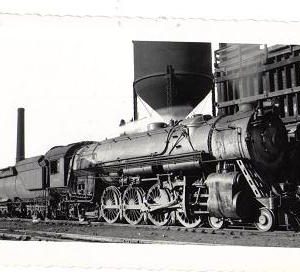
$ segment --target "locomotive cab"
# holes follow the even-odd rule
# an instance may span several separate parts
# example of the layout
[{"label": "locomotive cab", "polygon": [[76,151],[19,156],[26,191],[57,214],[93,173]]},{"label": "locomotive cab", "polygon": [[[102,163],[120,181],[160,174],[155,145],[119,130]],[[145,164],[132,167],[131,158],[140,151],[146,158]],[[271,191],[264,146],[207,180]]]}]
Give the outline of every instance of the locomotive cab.
[{"label": "locomotive cab", "polygon": [[48,166],[48,178],[47,187],[52,188],[63,188],[68,186],[68,181],[70,174],[69,169],[69,165],[72,159],[75,152],[83,145],[88,142],[80,142],[64,146],[58,146],[54,147],[48,151],[45,155],[45,160]]},{"label": "locomotive cab", "polygon": [[67,163],[66,165],[67,160],[66,156],[69,148],[65,146],[59,146],[53,148],[46,153],[45,158],[47,162],[49,171],[48,172],[48,184],[47,184],[49,188],[54,188],[65,187],[67,184]]}]

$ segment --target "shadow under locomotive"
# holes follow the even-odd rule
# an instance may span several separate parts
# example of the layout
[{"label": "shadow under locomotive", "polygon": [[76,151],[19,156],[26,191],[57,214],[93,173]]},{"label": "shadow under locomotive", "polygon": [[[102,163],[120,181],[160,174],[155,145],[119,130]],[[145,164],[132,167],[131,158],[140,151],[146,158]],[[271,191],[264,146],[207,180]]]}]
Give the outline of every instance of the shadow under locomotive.
[{"label": "shadow under locomotive", "polygon": [[2,216],[12,216],[34,218],[38,217],[55,219],[62,218],[81,220],[87,219],[104,220],[109,223],[124,221],[130,224],[138,224],[146,221],[159,226],[173,224],[177,221],[187,227],[195,227],[207,223],[213,228],[218,229],[230,224],[254,224],[260,231],[268,231],[281,226],[288,228],[298,226],[299,200],[295,189],[296,185],[287,180],[286,175],[282,175],[282,170],[286,162],[286,152],[288,148],[288,142],[286,130],[274,107],[258,107],[254,109],[249,105],[242,105],[239,112],[232,115],[220,116],[213,118],[208,115],[199,115],[168,125],[161,123],[152,124],[146,132],[125,135],[100,142],[83,142],[51,148],[45,155],[26,159],[21,158],[15,166],[0,170],[0,210]]}]

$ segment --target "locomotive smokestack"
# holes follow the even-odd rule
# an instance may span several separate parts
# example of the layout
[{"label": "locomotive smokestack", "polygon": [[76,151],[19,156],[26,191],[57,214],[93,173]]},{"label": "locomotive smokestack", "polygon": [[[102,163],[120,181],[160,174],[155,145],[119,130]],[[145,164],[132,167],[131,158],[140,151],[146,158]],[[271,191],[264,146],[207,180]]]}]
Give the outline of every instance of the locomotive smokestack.
[{"label": "locomotive smokestack", "polygon": [[24,119],[24,108],[18,108],[17,130],[17,137],[16,156],[16,162],[20,161],[25,159],[25,135],[24,130],[25,126]]}]

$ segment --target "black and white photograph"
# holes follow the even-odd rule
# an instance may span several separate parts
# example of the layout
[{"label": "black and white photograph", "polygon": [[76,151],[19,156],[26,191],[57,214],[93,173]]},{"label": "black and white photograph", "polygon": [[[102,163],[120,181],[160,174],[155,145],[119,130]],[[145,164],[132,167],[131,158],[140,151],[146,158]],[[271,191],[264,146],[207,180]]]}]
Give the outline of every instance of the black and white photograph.
[{"label": "black and white photograph", "polygon": [[[66,252],[72,247],[77,269],[96,268],[97,260],[91,257],[102,251],[122,255],[123,249],[127,252],[123,257],[134,266],[127,266],[121,256],[110,266],[104,256],[102,269],[155,269],[153,265],[159,258],[153,257],[150,267],[139,259],[169,251],[170,257],[159,256],[174,265],[156,268],[186,271],[191,267],[182,265],[199,251],[210,255],[210,261],[232,259],[222,256],[222,252],[238,252],[235,257],[244,263],[243,252],[255,252],[263,260],[271,254],[268,250],[283,250],[282,257],[299,253],[300,239],[300,44],[287,31],[288,40],[270,33],[263,39],[266,26],[262,20],[261,31],[249,39],[247,32],[256,21],[239,19],[246,25],[240,36],[220,21],[195,17],[196,11],[168,13],[165,5],[165,13],[153,18],[152,11],[137,13],[127,1],[105,1],[95,9],[79,3],[74,6],[66,5],[59,8],[45,8],[39,5],[9,7],[6,2],[0,10],[0,87],[2,94],[0,105],[0,252],[6,252],[5,268],[14,269],[13,263],[9,263],[11,249],[19,258],[22,251],[32,256],[29,246],[54,258],[54,252]],[[51,263],[50,269],[70,268],[70,256],[61,263]],[[243,267],[238,268],[220,264],[216,271],[248,271]],[[274,29],[287,29],[287,23],[277,20]],[[78,265],[81,256],[87,256],[94,262]],[[225,18],[225,22],[233,29],[231,19]],[[178,251],[184,252],[182,260],[178,257]],[[134,257],[129,253],[133,248],[136,252]],[[35,266],[43,268],[42,261]],[[212,271],[209,265],[203,271]]]}]

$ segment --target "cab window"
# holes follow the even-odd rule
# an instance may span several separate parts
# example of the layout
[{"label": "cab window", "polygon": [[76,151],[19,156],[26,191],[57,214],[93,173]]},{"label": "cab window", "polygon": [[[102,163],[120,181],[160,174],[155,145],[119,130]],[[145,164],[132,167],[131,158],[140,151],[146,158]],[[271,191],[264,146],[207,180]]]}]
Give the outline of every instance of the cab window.
[{"label": "cab window", "polygon": [[54,161],[50,161],[50,171],[51,175],[58,173],[59,173],[59,160],[52,160]]}]

